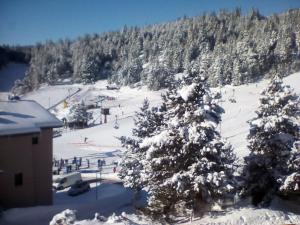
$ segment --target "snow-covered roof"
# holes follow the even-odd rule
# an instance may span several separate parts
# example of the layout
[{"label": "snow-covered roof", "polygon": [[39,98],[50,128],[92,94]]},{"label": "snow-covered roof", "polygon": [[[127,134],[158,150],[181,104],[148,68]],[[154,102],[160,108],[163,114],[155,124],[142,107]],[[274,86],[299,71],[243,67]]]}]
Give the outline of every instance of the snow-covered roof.
[{"label": "snow-covered roof", "polygon": [[9,135],[23,134],[28,133],[33,133],[40,132],[42,128],[51,128],[60,127],[63,125],[61,121],[36,102],[31,100],[22,100],[20,101],[0,101],[0,136]]}]

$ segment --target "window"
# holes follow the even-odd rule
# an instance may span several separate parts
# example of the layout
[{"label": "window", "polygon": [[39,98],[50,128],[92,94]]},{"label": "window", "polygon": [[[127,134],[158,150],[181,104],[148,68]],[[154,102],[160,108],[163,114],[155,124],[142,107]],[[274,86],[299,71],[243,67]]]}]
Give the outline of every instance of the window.
[{"label": "window", "polygon": [[38,144],[38,137],[34,137],[33,136],[32,141],[33,146],[34,144]]},{"label": "window", "polygon": [[15,175],[15,186],[22,186],[23,184],[23,174],[22,173],[18,173],[16,174]]}]

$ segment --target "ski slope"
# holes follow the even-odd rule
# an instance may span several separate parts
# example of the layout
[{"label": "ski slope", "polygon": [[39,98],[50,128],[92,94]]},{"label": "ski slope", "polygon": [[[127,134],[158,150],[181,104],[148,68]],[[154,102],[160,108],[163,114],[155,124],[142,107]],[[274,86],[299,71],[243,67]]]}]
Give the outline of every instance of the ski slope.
[{"label": "ski slope", "polygon": [[[116,150],[123,150],[117,137],[126,136],[130,136],[134,124],[133,120],[134,112],[140,108],[145,97],[149,99],[151,105],[159,105],[161,101],[160,95],[164,91],[149,91],[145,88],[137,89],[132,89],[128,87],[124,87],[119,90],[105,90],[106,81],[101,81],[93,85],[86,87],[81,87],[82,91],[78,93],[78,96],[74,96],[75,101],[80,102],[81,100],[90,101],[98,95],[104,95],[114,97],[116,100],[103,102],[103,107],[111,107],[111,114],[108,118],[108,123],[100,125],[97,119],[94,126],[86,129],[65,132],[62,136],[54,139],[54,155],[60,158],[78,156],[86,156],[91,154],[104,153],[110,152]],[[263,80],[258,83],[238,86],[226,86],[221,89],[222,97],[220,104],[226,112],[222,115],[222,122],[219,127],[222,136],[228,140],[233,146],[236,153],[240,159],[248,154],[246,138],[249,130],[249,125],[247,121],[255,117],[255,110],[258,108],[260,92],[266,87],[268,80]],[[284,82],[292,86],[297,93],[300,94],[300,73],[296,73],[284,78]],[[62,106],[58,106],[55,114],[60,118],[64,117],[68,111],[62,108]],[[115,118],[116,114],[118,119],[119,129],[114,129]],[[99,110],[94,110],[94,116],[99,119]],[[81,144],[85,137],[88,137],[88,144]],[[228,100],[233,97],[237,103],[232,103]],[[115,160],[114,156],[111,160]]]},{"label": "ski slope", "polygon": [[[257,83],[247,85],[235,86],[226,86],[221,89],[222,99],[225,101],[220,103],[223,108],[224,108],[225,112],[222,117],[222,121],[220,129],[221,131],[221,135],[229,141],[233,146],[236,153],[238,157],[242,158],[248,154],[246,137],[247,137],[249,130],[249,126],[248,121],[256,116],[255,112],[259,105],[259,99],[261,91],[267,86],[269,80],[264,79]],[[300,73],[295,73],[283,79],[284,83],[291,86],[295,91],[296,93],[300,94]],[[229,100],[234,94],[235,103],[231,103]]]},{"label": "ski slope", "polygon": [[[107,118],[107,124],[100,124],[104,119],[100,114],[100,109],[91,110],[94,115],[93,124],[90,128],[75,130],[64,130],[63,135],[54,139],[54,155],[57,159],[64,158],[83,157],[93,159],[105,158],[110,162],[118,160],[122,152],[122,148],[117,138],[123,136],[131,136],[131,131],[134,125],[134,112],[140,108],[144,99],[147,98],[152,106],[158,106],[161,102],[161,94],[165,91],[149,91],[145,87],[137,88],[122,87],[120,90],[106,90],[107,81],[99,81],[94,84],[88,85],[77,84],[69,85],[44,86],[37,90],[29,93],[22,98],[31,99],[36,101],[46,108],[50,107],[64,99],[68,102],[68,107],[64,108],[63,102],[50,111],[61,119],[67,115],[71,105],[84,101],[86,104],[95,103],[98,96],[106,96],[112,99],[103,101],[101,106],[110,108],[110,114]],[[226,112],[222,115],[222,122],[218,128],[222,136],[228,140],[233,146],[236,153],[241,159],[248,154],[246,138],[248,134],[249,126],[247,122],[255,116],[255,112],[259,103],[258,99],[261,91],[266,87],[268,80],[261,80],[260,82],[248,85],[234,86],[228,85],[216,91],[221,91],[222,97],[220,104]],[[300,94],[300,73],[296,73],[284,78],[284,82],[292,86],[296,92]],[[114,129],[116,118],[119,125],[119,129]],[[229,101],[230,98],[235,98],[236,104]],[[83,143],[86,136],[87,138],[87,143]],[[69,98],[68,97],[71,93],[76,93]]]},{"label": "ski slope", "polygon": [[[69,99],[67,99],[69,106],[83,101],[87,104],[94,103],[98,96],[108,96],[113,98],[115,100],[107,100],[102,103],[102,107],[110,107],[110,114],[107,118],[107,123],[100,124],[100,109],[91,110],[94,116],[93,122],[95,123],[90,127],[85,129],[73,130],[68,129],[63,131],[63,135],[54,139],[53,148],[53,154],[57,159],[64,158],[82,157],[84,160],[89,159],[92,165],[96,166],[96,161],[99,159],[105,159],[107,164],[109,164],[115,161],[119,161],[122,154],[122,148],[118,139],[120,136],[131,136],[131,131],[134,125],[134,119],[133,121],[134,112],[139,109],[144,99],[147,98],[151,101],[152,105],[157,105],[161,100],[161,92],[155,91],[149,91],[145,88],[137,89],[132,89],[128,87],[123,87],[119,90],[106,90],[107,81],[100,81],[93,85],[85,85],[80,87],[81,91],[77,93]],[[69,108],[63,108],[63,104],[56,107],[52,112],[59,118],[63,118],[67,115]],[[119,128],[115,130],[116,115]],[[50,88],[45,88],[47,92],[51,92],[54,90]],[[83,142],[86,137],[87,139],[86,143]],[[102,122],[104,122],[104,118],[102,118]]]},{"label": "ski slope", "polygon": [[[102,107],[106,107],[110,108],[110,114],[107,118],[107,124],[100,124],[105,119],[100,114],[100,109],[92,109],[93,117],[92,126],[86,129],[74,130],[67,129],[63,131],[63,135],[54,139],[54,146],[53,151],[55,158],[60,159],[72,158],[75,156],[90,159],[93,164],[99,159],[105,159],[108,163],[119,160],[123,150],[117,138],[123,136],[131,136],[131,131],[134,125],[134,112],[140,108],[144,99],[147,98],[152,106],[158,106],[161,102],[161,94],[165,91],[149,91],[145,87],[137,88],[122,87],[120,90],[106,90],[107,81],[102,80],[90,85],[85,85],[79,84],[69,85],[43,86],[39,89],[23,96],[24,99],[31,99],[36,101],[46,108],[59,104],[50,111],[62,120],[68,113],[71,105],[82,102],[89,104],[97,102],[98,96],[105,96],[111,98],[102,102]],[[247,85],[235,86],[228,85],[220,89],[216,88],[217,91],[221,91],[222,99],[219,104],[224,108],[225,112],[222,116],[222,122],[218,128],[222,136],[228,140],[233,146],[237,156],[241,159],[248,154],[246,138],[248,134],[249,126],[247,121],[255,117],[255,112],[259,103],[258,99],[261,92],[269,81],[264,79],[257,83]],[[296,73],[284,78],[284,82],[292,86],[298,94],[300,91],[300,73]],[[67,100],[68,106],[65,109],[62,100]],[[229,101],[232,98],[236,99],[236,104]],[[119,129],[113,128],[117,121]],[[85,138],[87,138],[87,143],[83,143]]]},{"label": "ski slope", "polygon": [[37,90],[33,91],[22,96],[22,99],[33,100],[37,102],[45,108],[47,109],[56,104],[63,101],[64,99],[68,98],[69,95],[71,95],[79,90],[79,89],[80,88],[75,85],[70,86],[68,85],[62,85],[52,86],[44,85]]}]

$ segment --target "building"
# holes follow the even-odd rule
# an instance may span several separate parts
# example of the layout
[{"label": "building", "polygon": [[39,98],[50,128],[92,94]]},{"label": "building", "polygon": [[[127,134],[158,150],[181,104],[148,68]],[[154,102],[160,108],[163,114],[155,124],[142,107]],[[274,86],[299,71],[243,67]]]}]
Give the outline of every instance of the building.
[{"label": "building", "polygon": [[62,122],[40,105],[34,101],[23,101],[0,101],[0,192],[0,206],[5,208],[52,204],[52,143],[53,136],[52,129],[58,127],[62,127]]}]

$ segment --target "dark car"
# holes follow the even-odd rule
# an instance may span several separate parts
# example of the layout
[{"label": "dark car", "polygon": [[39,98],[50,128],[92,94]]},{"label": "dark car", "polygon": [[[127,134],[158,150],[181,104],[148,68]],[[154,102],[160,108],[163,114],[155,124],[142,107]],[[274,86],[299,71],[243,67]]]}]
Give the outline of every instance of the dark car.
[{"label": "dark car", "polygon": [[90,190],[90,186],[88,182],[86,181],[77,181],[76,183],[72,185],[70,189],[68,191],[68,195],[73,196],[75,196],[81,194]]}]

